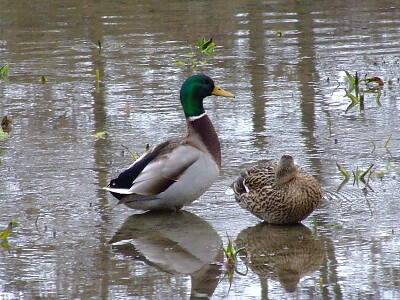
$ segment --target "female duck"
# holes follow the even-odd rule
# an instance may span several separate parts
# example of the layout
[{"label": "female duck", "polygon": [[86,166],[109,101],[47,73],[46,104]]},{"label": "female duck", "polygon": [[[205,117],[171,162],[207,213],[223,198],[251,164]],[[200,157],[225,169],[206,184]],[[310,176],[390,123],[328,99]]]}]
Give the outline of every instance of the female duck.
[{"label": "female duck", "polygon": [[195,75],[187,79],[183,84],[180,91],[180,98],[187,122],[187,133],[185,137],[168,140],[156,146],[150,151],[144,154],[133,164],[116,178],[110,181],[109,185],[105,188],[122,203],[133,209],[152,210],[178,210],[184,206],[190,204],[207,190],[219,175],[221,163],[221,152],[218,137],[212,124],[203,107],[203,99],[208,96],[214,95],[226,97],[234,97],[231,93],[227,92],[215,85],[212,79],[203,75]]},{"label": "female duck", "polygon": [[241,207],[246,209],[258,217],[270,223],[277,224],[286,224],[295,223],[301,221],[311,214],[318,206],[322,197],[322,193],[319,182],[312,176],[306,173],[294,164],[293,157],[287,155],[283,155],[278,163],[268,163],[264,165],[256,165],[242,172],[232,186],[235,193],[235,198]]}]

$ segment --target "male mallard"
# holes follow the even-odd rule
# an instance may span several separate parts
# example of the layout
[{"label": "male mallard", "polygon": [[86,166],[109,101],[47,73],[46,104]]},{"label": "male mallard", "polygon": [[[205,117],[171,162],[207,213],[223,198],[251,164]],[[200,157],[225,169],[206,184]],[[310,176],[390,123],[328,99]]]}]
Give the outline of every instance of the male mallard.
[{"label": "male mallard", "polygon": [[205,192],[219,175],[221,163],[221,152],[218,137],[212,124],[203,107],[203,98],[212,95],[227,97],[235,97],[230,93],[216,86],[212,79],[204,75],[195,75],[187,79],[183,84],[180,91],[180,98],[187,122],[187,135],[182,138],[171,139],[156,146],[150,151],[144,154],[127,169],[116,178],[110,181],[109,185],[105,188],[122,203],[133,209],[152,210],[179,210],[182,206],[190,204]]},{"label": "male mallard", "polygon": [[294,164],[293,157],[287,155],[283,155],[278,163],[271,163],[255,165],[244,171],[240,175],[232,185],[235,194],[235,198],[241,207],[247,209],[256,216],[270,223],[277,224],[286,224],[299,222],[304,219],[314,211],[319,204],[322,197],[322,193],[319,182],[312,176],[306,173]]}]

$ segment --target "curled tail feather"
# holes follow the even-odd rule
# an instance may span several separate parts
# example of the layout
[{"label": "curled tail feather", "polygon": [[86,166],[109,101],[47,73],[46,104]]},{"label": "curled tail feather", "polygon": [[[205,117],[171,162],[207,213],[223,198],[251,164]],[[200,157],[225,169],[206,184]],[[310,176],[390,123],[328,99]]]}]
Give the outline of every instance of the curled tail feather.
[{"label": "curled tail feather", "polygon": [[242,172],[238,177],[233,183],[231,186],[233,190],[236,195],[240,195],[248,192],[248,190],[246,186],[245,185],[245,181],[247,174],[246,172]]}]

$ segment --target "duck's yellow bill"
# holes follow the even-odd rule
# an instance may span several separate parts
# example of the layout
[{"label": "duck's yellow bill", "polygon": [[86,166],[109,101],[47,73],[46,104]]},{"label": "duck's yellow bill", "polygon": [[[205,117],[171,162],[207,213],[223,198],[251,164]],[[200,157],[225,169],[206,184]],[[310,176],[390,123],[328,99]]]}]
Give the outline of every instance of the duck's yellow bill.
[{"label": "duck's yellow bill", "polygon": [[211,94],[213,95],[227,97],[235,97],[234,95],[224,90],[223,89],[216,85],[214,85],[214,88]]}]

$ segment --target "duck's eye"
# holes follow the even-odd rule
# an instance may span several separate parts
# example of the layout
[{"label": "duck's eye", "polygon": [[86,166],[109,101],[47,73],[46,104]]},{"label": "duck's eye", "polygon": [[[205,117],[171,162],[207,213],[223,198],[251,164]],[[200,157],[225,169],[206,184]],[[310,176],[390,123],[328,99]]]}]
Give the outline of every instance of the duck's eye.
[{"label": "duck's eye", "polygon": [[201,80],[201,84],[207,85],[211,84],[211,81],[209,79],[205,78]]}]

